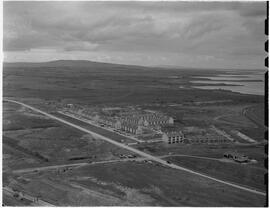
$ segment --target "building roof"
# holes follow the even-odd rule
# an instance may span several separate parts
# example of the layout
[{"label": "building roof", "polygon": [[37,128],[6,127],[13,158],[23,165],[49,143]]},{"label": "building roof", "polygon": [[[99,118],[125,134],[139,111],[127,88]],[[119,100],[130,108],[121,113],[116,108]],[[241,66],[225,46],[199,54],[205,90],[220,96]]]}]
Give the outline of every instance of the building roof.
[{"label": "building roof", "polygon": [[167,136],[171,137],[172,136],[183,136],[183,133],[180,131],[176,131],[172,132],[163,132],[168,135]]}]

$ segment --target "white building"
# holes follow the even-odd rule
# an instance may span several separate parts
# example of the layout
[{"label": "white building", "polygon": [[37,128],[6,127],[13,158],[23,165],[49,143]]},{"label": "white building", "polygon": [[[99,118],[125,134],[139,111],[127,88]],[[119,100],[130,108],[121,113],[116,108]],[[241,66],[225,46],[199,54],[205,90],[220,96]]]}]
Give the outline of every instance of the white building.
[{"label": "white building", "polygon": [[179,131],[169,131],[163,132],[162,139],[165,143],[170,144],[180,143],[184,143],[184,139],[185,139],[183,134],[182,132],[178,130]]}]

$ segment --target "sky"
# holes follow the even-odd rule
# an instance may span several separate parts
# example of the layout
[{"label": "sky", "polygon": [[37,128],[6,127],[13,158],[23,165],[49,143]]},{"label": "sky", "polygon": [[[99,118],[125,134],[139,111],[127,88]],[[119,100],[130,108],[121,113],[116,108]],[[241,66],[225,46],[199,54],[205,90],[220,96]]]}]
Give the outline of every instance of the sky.
[{"label": "sky", "polygon": [[3,39],[4,61],[11,62],[41,62],[61,59],[76,60],[86,60],[137,65],[154,66],[180,66],[198,68],[264,69],[264,59],[267,55],[264,51],[264,43],[266,39],[264,32],[264,20],[266,16],[266,2],[130,2],[58,2],[4,2],[3,33]]}]

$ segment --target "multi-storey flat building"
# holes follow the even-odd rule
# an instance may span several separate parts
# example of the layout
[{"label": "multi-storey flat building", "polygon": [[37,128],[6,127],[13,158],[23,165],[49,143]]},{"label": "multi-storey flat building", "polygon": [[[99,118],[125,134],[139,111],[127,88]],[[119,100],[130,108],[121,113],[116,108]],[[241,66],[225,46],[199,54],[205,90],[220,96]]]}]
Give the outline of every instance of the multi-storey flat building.
[{"label": "multi-storey flat building", "polygon": [[127,117],[126,117],[122,120],[125,120],[125,122],[132,123],[139,125],[148,126],[157,126],[168,124],[173,124],[174,122],[173,118],[165,115],[157,114],[149,114],[150,113],[146,114],[138,115]]},{"label": "multi-storey flat building", "polygon": [[127,131],[128,128],[129,129],[128,132],[134,133],[135,131],[135,134],[140,134],[142,131],[142,127],[153,127],[165,125],[169,124],[173,124],[174,122],[173,118],[170,117],[165,115],[159,114],[149,113],[145,113],[147,114],[141,114],[132,116],[128,116],[121,119],[120,122],[121,128],[123,131]]},{"label": "multi-storey flat building", "polygon": [[176,131],[167,131],[163,132],[162,140],[166,143],[168,144],[183,143],[184,143],[185,138],[184,137],[183,133],[179,130],[174,130]]},{"label": "multi-storey flat building", "polygon": [[129,133],[136,134],[142,134],[142,126],[130,123],[126,123],[125,122],[121,123],[121,130],[122,130]]}]

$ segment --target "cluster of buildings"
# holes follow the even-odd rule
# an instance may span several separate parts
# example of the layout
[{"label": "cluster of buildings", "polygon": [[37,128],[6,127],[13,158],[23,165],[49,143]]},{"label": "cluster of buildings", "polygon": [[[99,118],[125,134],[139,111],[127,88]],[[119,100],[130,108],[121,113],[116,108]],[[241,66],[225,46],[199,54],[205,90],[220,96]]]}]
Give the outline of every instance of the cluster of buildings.
[{"label": "cluster of buildings", "polygon": [[84,108],[80,106],[71,105],[66,108],[68,112],[84,118],[89,119],[97,123],[102,126],[107,126],[112,128],[119,132],[123,132],[139,136],[147,132],[147,130],[152,130],[162,133],[162,141],[168,144],[186,143],[193,144],[215,144],[231,142],[229,140],[214,133],[198,132],[198,129],[189,129],[192,134],[187,133],[184,133],[188,135],[185,139],[183,132],[178,128],[174,126],[174,119],[171,117],[158,112],[152,111],[145,111],[132,108],[124,108],[114,107],[101,109],[95,108]]},{"label": "cluster of buildings", "polygon": [[[161,129],[162,126],[173,125],[175,120],[171,117],[158,112],[152,111],[145,111],[132,108],[131,109],[111,108],[96,109],[84,108],[80,106],[69,104],[65,110],[75,115],[86,118],[86,119],[90,119],[101,125],[108,126],[114,129],[124,132],[136,135],[142,135],[146,129],[162,130]],[[171,143],[180,142],[177,135],[175,142],[172,135],[168,137],[172,137]]]},{"label": "cluster of buildings", "polygon": [[192,144],[219,144],[228,143],[232,142],[232,141],[218,133],[212,128],[206,128],[190,127],[184,127],[183,130],[184,133],[188,139],[187,138],[187,143]]},{"label": "cluster of buildings", "polygon": [[163,134],[162,139],[165,143],[170,144],[178,143],[193,144],[223,144],[232,142],[232,141],[225,137],[221,135],[216,133],[213,129],[206,129],[199,131],[195,128],[196,129],[191,129],[192,133],[183,131],[179,130],[180,129],[173,127],[175,126],[165,126],[162,129]]},{"label": "cluster of buildings", "polygon": [[179,143],[192,144],[223,144],[230,143],[231,141],[225,138],[223,138],[217,135],[206,136],[202,136],[190,137],[188,136],[184,137],[184,133],[183,135],[182,131],[170,131],[168,132],[163,132],[162,140],[166,143],[169,144]]},{"label": "cluster of buildings", "polygon": [[141,134],[143,130],[143,128],[150,128],[159,129],[161,126],[166,125],[173,124],[174,122],[173,118],[168,116],[156,113],[146,113],[144,114],[135,115],[131,116],[122,118],[119,122],[120,126],[116,126],[120,128],[120,129],[129,133],[137,134]]},{"label": "cluster of buildings", "polygon": [[172,125],[174,122],[173,118],[162,114],[156,113],[143,113],[141,114],[131,115],[127,115],[119,117],[114,117],[100,116],[99,119],[100,122],[106,125],[122,131],[128,133],[135,134],[133,135],[138,135],[142,134],[144,129],[148,129],[151,128],[156,129],[160,129],[161,126],[166,125]]}]

